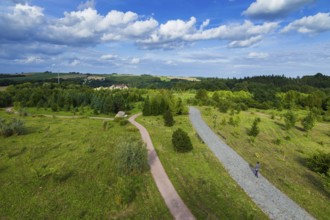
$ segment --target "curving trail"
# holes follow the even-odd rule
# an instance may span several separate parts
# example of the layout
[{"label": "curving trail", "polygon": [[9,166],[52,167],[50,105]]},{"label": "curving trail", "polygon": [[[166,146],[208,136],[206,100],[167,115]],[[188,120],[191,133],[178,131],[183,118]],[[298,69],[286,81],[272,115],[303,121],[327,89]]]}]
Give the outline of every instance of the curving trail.
[{"label": "curving trail", "polygon": [[310,220],[314,218],[302,208],[284,194],[259,174],[259,178],[255,177],[248,163],[231,148],[222,141],[208,126],[203,120],[198,109],[190,106],[189,116],[193,126],[206,145],[210,148],[231,176],[251,198],[271,219],[290,220],[296,219],[297,220]]},{"label": "curving trail", "polygon": [[141,115],[141,113],[133,115],[129,118],[129,122],[136,126],[139,130],[141,134],[143,140],[146,144],[148,152],[148,160],[153,178],[161,194],[164,199],[166,204],[174,218],[180,220],[194,220],[195,218],[190,211],[183,202],[168,177],[159,159],[155,150],[148,132],[144,127],[135,121],[136,118]]}]

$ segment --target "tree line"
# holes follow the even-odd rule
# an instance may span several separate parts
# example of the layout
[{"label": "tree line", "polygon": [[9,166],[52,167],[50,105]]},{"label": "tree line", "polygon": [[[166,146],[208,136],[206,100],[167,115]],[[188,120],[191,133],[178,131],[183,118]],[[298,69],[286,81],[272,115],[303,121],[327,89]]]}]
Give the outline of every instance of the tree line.
[{"label": "tree line", "polygon": [[132,109],[134,103],[143,100],[142,96],[145,91],[136,89],[124,90],[95,90],[87,86],[71,84],[67,85],[63,84],[47,83],[39,84],[26,83],[18,85],[11,85],[4,91],[0,92],[0,107],[5,107],[17,105],[21,107],[51,108],[54,111],[71,111],[78,108],[87,106],[94,110],[95,114],[101,113],[105,114],[116,113],[119,111],[126,111]]}]

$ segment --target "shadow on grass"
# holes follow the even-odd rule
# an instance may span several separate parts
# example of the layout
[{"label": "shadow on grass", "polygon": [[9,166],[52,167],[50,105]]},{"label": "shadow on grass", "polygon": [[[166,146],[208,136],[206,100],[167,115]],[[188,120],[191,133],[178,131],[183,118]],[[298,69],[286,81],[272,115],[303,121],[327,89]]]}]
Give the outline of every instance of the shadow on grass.
[{"label": "shadow on grass", "polygon": [[[322,180],[315,178],[316,177],[312,175],[307,173],[303,176],[308,179],[308,180],[321,194],[326,196],[329,200],[330,198],[330,192],[329,190],[325,188],[325,185]],[[330,177],[326,177],[329,178],[330,178]],[[325,179],[324,181],[326,181]]]},{"label": "shadow on grass", "polygon": [[0,169],[0,173],[5,171],[10,167],[6,165],[5,166],[1,166]]},{"label": "shadow on grass", "polygon": [[274,122],[275,124],[279,126],[282,130],[286,130],[285,125],[279,122]]},{"label": "shadow on grass", "polygon": [[[330,198],[330,192],[329,190],[325,188],[325,184],[323,182],[327,180],[322,181],[322,179],[321,178],[317,178],[311,174],[310,173],[306,173],[304,176],[304,178],[306,178],[310,184],[314,186],[316,190],[318,190],[321,194],[326,196],[329,200]],[[307,163],[307,159],[302,157],[296,157],[296,161],[305,167],[308,167]],[[328,177],[326,178],[330,178],[330,177]]]}]

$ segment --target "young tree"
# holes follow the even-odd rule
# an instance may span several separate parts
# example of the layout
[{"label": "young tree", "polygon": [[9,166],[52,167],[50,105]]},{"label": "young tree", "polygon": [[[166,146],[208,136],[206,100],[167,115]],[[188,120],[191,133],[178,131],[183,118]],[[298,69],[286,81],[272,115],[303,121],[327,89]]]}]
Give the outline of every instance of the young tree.
[{"label": "young tree", "polygon": [[208,94],[206,90],[205,89],[201,89],[199,90],[198,90],[195,96],[195,100],[196,99],[202,102],[202,103],[206,103],[206,102],[208,99]]},{"label": "young tree", "polygon": [[179,152],[187,152],[192,150],[193,148],[191,141],[187,133],[180,128],[179,128],[173,133],[172,138],[172,143],[174,147],[175,150]]},{"label": "young tree", "polygon": [[311,130],[315,125],[315,119],[314,115],[310,112],[306,117],[302,119],[301,123],[304,128],[305,131],[307,132]]},{"label": "young tree", "polygon": [[284,116],[285,124],[285,128],[288,130],[295,126],[295,124],[297,120],[297,119],[293,112],[292,111],[288,111]]},{"label": "young tree", "polygon": [[330,153],[319,153],[314,155],[308,159],[308,163],[307,163],[310,168],[316,172],[324,174],[329,175],[330,163]]},{"label": "young tree", "polygon": [[171,112],[169,108],[168,110],[166,110],[163,116],[164,120],[164,122],[165,126],[166,126],[170,127],[174,125],[175,122],[173,118],[172,112]]},{"label": "young tree", "polygon": [[261,119],[259,118],[255,118],[255,119],[252,125],[250,131],[249,129],[248,135],[251,136],[256,137],[260,132],[260,128],[259,130],[258,124],[260,123]]},{"label": "young tree", "polygon": [[151,114],[151,106],[149,97],[148,95],[144,102],[143,109],[143,115],[146,116],[150,116]]}]

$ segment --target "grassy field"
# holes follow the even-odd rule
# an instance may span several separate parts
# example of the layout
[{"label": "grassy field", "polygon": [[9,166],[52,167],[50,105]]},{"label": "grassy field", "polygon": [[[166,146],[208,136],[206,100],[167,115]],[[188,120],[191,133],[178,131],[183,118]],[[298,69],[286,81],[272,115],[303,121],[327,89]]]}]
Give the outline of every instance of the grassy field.
[{"label": "grassy field", "polygon": [[[116,152],[120,144],[125,140],[139,140],[140,136],[136,128],[131,125],[120,126],[117,122],[110,122],[108,130],[103,130],[103,121],[86,119],[67,119],[36,117],[21,117],[26,126],[26,133],[20,136],[0,137],[0,219],[171,219],[171,216],[155,185],[150,173],[139,174],[127,176],[118,174],[116,167]],[[2,108],[0,112],[0,118],[18,117],[13,115],[7,115]]]},{"label": "grassy field", "polygon": [[87,107],[78,107],[75,114],[73,109],[69,112],[65,111],[57,111],[55,112],[53,111],[49,108],[42,108],[30,107],[28,108],[27,108],[22,109],[28,113],[28,114],[33,115],[39,115],[43,114],[45,115],[72,116],[91,117],[91,116],[100,117],[113,117],[116,115],[114,114],[105,115],[107,114],[101,114],[95,115],[93,110],[91,108]]},{"label": "grassy field", "polygon": [[[212,129],[230,146],[253,166],[259,160],[261,164],[261,173],[276,186],[318,219],[329,219],[330,213],[330,181],[329,177],[323,176],[311,171],[306,164],[306,159],[319,151],[326,152],[330,152],[330,123],[318,123],[308,135],[303,130],[299,122],[296,123],[296,127],[288,131],[284,130],[284,119],[280,116],[286,112],[266,111],[261,112],[253,110],[242,112],[238,115],[232,116],[229,114],[220,113],[215,109],[207,107],[201,107],[203,117]],[[261,132],[253,142],[247,133],[256,117],[262,118],[259,125]],[[238,128],[228,124],[229,117],[239,118],[240,122]],[[294,112],[301,117],[307,114],[304,110]],[[226,123],[221,123],[225,119]],[[216,123],[213,122],[216,117]],[[272,115],[275,116],[272,120]]]},{"label": "grassy field", "polygon": [[[254,204],[237,184],[231,178],[209,149],[199,140],[189,121],[188,115],[175,117],[176,122],[174,127],[165,127],[161,116],[156,116],[140,117],[136,120],[148,129],[157,152],[164,167],[171,180],[181,197],[193,213],[199,219],[267,219],[263,212]],[[174,151],[171,141],[172,133],[179,127],[188,132],[193,144],[194,149],[188,153],[178,153]]]}]

